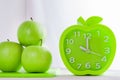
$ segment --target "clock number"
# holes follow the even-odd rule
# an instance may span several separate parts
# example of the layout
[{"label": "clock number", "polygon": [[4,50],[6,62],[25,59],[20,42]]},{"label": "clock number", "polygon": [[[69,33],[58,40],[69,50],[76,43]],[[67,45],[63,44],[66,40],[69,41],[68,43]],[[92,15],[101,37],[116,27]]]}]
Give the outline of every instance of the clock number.
[{"label": "clock number", "polygon": [[110,49],[111,48],[107,47],[104,49],[104,53],[109,54],[110,53]]},{"label": "clock number", "polygon": [[65,52],[66,50],[66,54],[70,54],[71,53],[71,49],[70,48],[66,48]]},{"label": "clock number", "polygon": [[83,35],[85,39],[87,38],[91,39],[92,35],[91,33],[84,33]]},{"label": "clock number", "polygon": [[70,63],[74,63],[75,62],[75,58],[74,57],[70,57],[69,60]]},{"label": "clock number", "polygon": [[96,69],[100,69],[101,67],[100,63],[96,63]]},{"label": "clock number", "polygon": [[90,69],[91,67],[90,63],[88,61],[85,65],[86,70],[87,69]]},{"label": "clock number", "polygon": [[104,56],[101,60],[101,61],[106,62],[107,60],[106,56]]},{"label": "clock number", "polygon": [[100,36],[100,31],[97,31],[98,36]]},{"label": "clock number", "polygon": [[74,42],[74,40],[72,39],[66,39],[66,43],[69,44],[73,44]]},{"label": "clock number", "polygon": [[108,42],[109,41],[109,37],[108,36],[104,36],[104,42]]},{"label": "clock number", "polygon": [[83,35],[86,40],[87,36],[85,32]]},{"label": "clock number", "polygon": [[78,64],[77,69],[80,69],[82,65],[83,64]]},{"label": "clock number", "polygon": [[80,31],[75,31],[74,33],[75,37],[79,36],[78,37],[80,36]]}]

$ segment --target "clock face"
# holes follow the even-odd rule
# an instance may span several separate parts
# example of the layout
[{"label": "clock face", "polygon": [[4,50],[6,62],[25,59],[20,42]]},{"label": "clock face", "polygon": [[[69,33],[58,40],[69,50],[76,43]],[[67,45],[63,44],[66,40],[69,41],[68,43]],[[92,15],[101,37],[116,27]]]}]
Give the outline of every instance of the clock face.
[{"label": "clock face", "polygon": [[[85,28],[75,25],[77,26],[72,26],[66,30],[65,31],[62,36],[60,43],[61,50],[61,54],[63,58],[62,58],[65,65],[69,68],[75,71],[78,71],[79,74],[79,71],[98,71],[107,69],[108,67],[112,62],[113,57],[114,57],[116,45],[115,39],[114,35],[110,29],[105,26],[101,25],[96,26],[92,28]],[[88,74],[90,73],[85,73]]]}]

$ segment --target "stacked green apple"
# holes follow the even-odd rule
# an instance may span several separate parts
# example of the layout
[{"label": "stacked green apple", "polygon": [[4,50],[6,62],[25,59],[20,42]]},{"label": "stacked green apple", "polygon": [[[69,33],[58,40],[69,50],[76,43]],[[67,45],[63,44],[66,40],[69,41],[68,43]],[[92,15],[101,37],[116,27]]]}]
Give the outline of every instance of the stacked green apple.
[{"label": "stacked green apple", "polygon": [[9,41],[1,42],[0,45],[0,69],[4,72],[13,72],[17,71],[21,68],[21,64],[22,65],[24,69],[28,72],[46,72],[50,67],[52,61],[52,57],[50,51],[49,51],[44,47],[42,47],[42,45],[44,41],[44,35],[45,35],[42,28],[39,23],[35,22],[31,17],[31,20],[30,21],[26,21],[21,24],[18,29],[17,34],[18,39],[19,43]]},{"label": "stacked green apple", "polygon": [[19,70],[21,67],[21,57],[23,49],[22,45],[18,44],[20,43],[13,42],[8,40],[8,41],[1,42],[0,45],[0,70],[2,70],[4,72],[13,72]]}]

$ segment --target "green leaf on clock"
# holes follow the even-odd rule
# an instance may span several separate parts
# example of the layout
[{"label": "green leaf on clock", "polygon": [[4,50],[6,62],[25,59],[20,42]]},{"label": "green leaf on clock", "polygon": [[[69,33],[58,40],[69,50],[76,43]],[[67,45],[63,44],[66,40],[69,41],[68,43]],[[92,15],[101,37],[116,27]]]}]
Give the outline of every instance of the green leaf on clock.
[{"label": "green leaf on clock", "polygon": [[85,20],[80,16],[77,20],[77,23],[82,26],[85,24]]},{"label": "green leaf on clock", "polygon": [[101,17],[97,16],[91,16],[93,17],[89,17],[86,21],[86,25],[88,26],[90,26],[100,23],[103,19]]}]

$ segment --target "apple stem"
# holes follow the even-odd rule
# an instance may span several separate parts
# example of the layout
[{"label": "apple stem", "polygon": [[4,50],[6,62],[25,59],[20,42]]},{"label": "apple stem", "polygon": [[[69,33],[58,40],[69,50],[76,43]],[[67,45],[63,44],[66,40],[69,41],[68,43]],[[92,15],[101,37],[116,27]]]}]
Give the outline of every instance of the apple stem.
[{"label": "apple stem", "polygon": [[33,18],[31,17],[30,18],[33,22]]},{"label": "apple stem", "polygon": [[8,42],[11,40],[7,39]]},{"label": "apple stem", "polygon": [[42,46],[42,41],[43,43],[42,39],[40,39],[41,43]]}]

